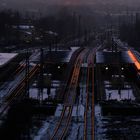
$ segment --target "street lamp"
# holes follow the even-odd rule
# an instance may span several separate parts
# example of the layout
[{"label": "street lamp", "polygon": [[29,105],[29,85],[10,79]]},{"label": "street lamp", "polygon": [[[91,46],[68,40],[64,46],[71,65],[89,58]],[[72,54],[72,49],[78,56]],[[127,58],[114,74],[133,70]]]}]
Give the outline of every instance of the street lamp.
[{"label": "street lamp", "polygon": [[60,69],[62,67],[59,66],[56,68]]},{"label": "street lamp", "polygon": [[107,67],[104,69],[108,70],[110,68]]}]

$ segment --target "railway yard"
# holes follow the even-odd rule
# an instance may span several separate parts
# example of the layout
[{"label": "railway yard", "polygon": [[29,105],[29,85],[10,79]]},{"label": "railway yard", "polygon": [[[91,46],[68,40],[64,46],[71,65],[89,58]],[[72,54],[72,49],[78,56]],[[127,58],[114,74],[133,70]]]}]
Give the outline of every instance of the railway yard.
[{"label": "railway yard", "polygon": [[[117,49],[110,48],[110,46],[106,47],[102,44],[99,44],[95,42],[90,43],[90,45],[81,47],[72,47],[64,50],[60,50],[51,52],[45,48],[32,51],[28,50],[24,55],[23,59],[19,61],[16,60],[21,56],[21,52],[17,52],[15,57],[10,59],[8,62],[0,67],[0,72],[4,69],[9,70],[9,76],[5,74],[5,80],[0,82],[0,136],[6,139],[21,140],[91,140],[109,140],[115,138],[115,140],[125,139],[130,140],[138,140],[140,136],[140,121],[139,117],[140,101],[140,53],[122,43],[121,46],[115,38],[114,41],[117,45]],[[10,70],[11,64],[15,66],[14,69]]]}]

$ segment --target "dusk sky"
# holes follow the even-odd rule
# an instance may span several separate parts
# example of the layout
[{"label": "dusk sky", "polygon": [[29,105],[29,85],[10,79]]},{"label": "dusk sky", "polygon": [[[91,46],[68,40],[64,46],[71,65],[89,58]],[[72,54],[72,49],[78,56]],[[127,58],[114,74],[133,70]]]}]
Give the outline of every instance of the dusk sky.
[{"label": "dusk sky", "polygon": [[38,8],[41,12],[41,10],[46,9],[47,6],[52,5],[71,5],[69,6],[74,5],[91,5],[89,6],[97,4],[99,5],[95,7],[100,7],[100,4],[105,5],[107,5],[112,6],[109,4],[118,5],[123,5],[130,6],[134,7],[132,6],[140,7],[140,0],[0,0],[0,9],[9,9],[11,8],[24,11],[28,10],[33,11],[37,11]]},{"label": "dusk sky", "polygon": [[11,3],[16,4],[27,3],[31,3],[29,4],[34,3],[32,4],[37,3],[53,4],[85,4],[100,3],[124,3],[128,4],[127,3],[131,4],[132,3],[139,2],[139,0],[1,0],[1,4],[6,4]]}]

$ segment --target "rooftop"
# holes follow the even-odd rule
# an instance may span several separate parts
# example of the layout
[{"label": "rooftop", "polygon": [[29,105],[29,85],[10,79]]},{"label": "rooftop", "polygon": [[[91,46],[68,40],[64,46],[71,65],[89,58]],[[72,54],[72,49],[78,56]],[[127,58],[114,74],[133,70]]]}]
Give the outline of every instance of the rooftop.
[{"label": "rooftop", "polygon": [[96,63],[99,64],[121,64],[119,63],[124,64],[132,64],[133,62],[129,56],[127,52],[128,51],[116,52],[109,52],[105,51],[107,52],[102,52],[98,51],[96,54]]},{"label": "rooftop", "polygon": [[8,63],[19,54],[15,53],[0,53],[0,67],[2,67],[2,66],[7,64]]}]

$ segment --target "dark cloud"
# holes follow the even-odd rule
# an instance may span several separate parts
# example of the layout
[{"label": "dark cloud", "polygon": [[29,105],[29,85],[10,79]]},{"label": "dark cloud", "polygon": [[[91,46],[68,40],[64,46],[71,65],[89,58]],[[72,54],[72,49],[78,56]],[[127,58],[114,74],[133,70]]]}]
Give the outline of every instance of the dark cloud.
[{"label": "dark cloud", "polygon": [[32,4],[32,5],[36,3],[52,4],[63,4],[61,5],[66,4],[70,4],[72,5],[77,4],[75,5],[80,4],[89,4],[104,3],[121,3],[126,4],[124,3],[129,4],[139,3],[139,0],[1,0],[1,1],[6,3],[9,4],[7,3],[22,4],[26,4],[24,3]]},{"label": "dark cloud", "polygon": [[106,4],[111,5],[109,4],[117,5],[115,4],[120,5],[124,5],[135,6],[135,5],[140,7],[140,0],[0,0],[1,1],[0,4],[0,9],[3,8],[7,8],[22,9],[26,9],[30,10],[35,9],[41,9],[46,7],[50,5],[97,5],[95,4],[99,5],[101,4],[104,5],[108,5]]}]

